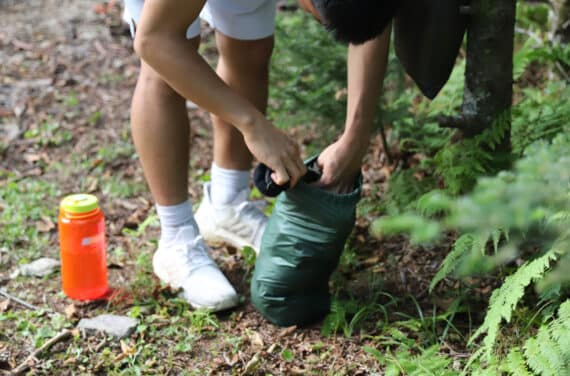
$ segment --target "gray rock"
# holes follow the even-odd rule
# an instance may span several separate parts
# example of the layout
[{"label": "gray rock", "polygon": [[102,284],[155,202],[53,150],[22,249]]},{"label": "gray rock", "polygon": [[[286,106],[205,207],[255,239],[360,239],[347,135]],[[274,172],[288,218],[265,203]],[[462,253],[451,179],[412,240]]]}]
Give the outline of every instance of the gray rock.
[{"label": "gray rock", "polygon": [[138,320],[128,317],[109,314],[105,314],[89,319],[81,319],[76,327],[87,331],[102,332],[118,338],[123,338],[132,334],[138,324]]},{"label": "gray rock", "polygon": [[57,260],[49,258],[40,258],[28,264],[21,265],[19,269],[20,269],[20,274],[24,276],[30,276],[43,277],[52,273],[58,269],[61,263]]}]

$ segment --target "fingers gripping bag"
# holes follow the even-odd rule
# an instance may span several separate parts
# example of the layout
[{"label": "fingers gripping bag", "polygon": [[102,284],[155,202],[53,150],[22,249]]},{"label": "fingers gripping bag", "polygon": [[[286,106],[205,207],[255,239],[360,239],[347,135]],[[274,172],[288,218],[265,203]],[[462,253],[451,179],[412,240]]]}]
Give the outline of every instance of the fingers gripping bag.
[{"label": "fingers gripping bag", "polygon": [[303,325],[312,323],[324,317],[330,310],[329,278],[337,266],[345,243],[354,226],[356,207],[361,195],[361,176],[355,183],[355,189],[347,194],[337,194],[301,181],[293,188],[280,194],[265,230],[251,283],[251,298],[254,305],[269,321],[280,326]]}]

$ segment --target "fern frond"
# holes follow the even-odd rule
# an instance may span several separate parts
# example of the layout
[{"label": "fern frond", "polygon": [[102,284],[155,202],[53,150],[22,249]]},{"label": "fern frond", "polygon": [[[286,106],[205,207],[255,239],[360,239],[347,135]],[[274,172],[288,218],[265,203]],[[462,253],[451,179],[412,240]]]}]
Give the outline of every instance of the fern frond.
[{"label": "fern frond", "polygon": [[417,211],[423,216],[430,217],[443,213],[449,210],[452,204],[452,199],[441,190],[433,190],[421,196],[418,200],[416,206]]},{"label": "fern frond", "polygon": [[498,229],[491,231],[491,238],[493,242],[493,250],[495,254],[498,252],[498,246],[500,241],[503,234],[503,231],[499,229]]},{"label": "fern frond", "polygon": [[555,342],[550,338],[548,327],[544,326],[539,329],[537,336],[534,338],[529,338],[524,345],[524,352],[528,366],[536,373],[546,376],[557,376],[563,374],[561,373],[565,366],[565,362],[561,350],[556,342]]},{"label": "fern frond", "polygon": [[453,249],[446,257],[443,262],[439,270],[432,280],[430,284],[429,289],[430,293],[438,283],[455,270],[460,263],[461,259],[461,256],[472,250],[473,244],[474,235],[469,233],[461,236],[456,240],[454,244]]},{"label": "fern frond", "polygon": [[507,277],[501,287],[493,292],[490,301],[488,310],[485,319],[483,323],[474,334],[469,341],[469,345],[476,339],[484,333],[488,333],[483,341],[484,356],[489,360],[497,337],[500,325],[503,320],[510,322],[513,311],[517,304],[524,294],[524,290],[530,283],[539,279],[543,276],[550,264],[557,256],[555,250],[547,251],[543,256],[524,264],[513,274]]},{"label": "fern frond", "polygon": [[506,359],[506,363],[503,365],[502,370],[509,373],[510,375],[517,376],[533,376],[528,370],[523,356],[518,347],[515,347],[510,350],[508,355]]},{"label": "fern frond", "polygon": [[533,39],[529,38],[521,48],[514,54],[513,59],[513,79],[518,80],[526,70],[528,66],[532,61],[532,56],[534,49],[534,44],[536,43]]},{"label": "fern frond", "polygon": [[550,327],[551,337],[555,340],[559,347],[562,351],[563,358],[565,359],[566,367],[570,369],[570,298],[563,303],[561,305],[559,309],[558,318],[551,323]]}]

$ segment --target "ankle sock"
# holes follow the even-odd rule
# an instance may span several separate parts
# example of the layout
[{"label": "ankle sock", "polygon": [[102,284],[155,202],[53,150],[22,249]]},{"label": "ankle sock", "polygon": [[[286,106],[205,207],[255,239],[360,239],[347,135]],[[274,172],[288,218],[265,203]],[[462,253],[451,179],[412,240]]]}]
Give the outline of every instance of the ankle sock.
[{"label": "ankle sock", "polygon": [[250,174],[248,170],[233,170],[221,168],[214,163],[211,169],[211,191],[210,191],[212,203],[215,206],[220,206],[227,205],[233,202],[241,191],[249,187]]},{"label": "ankle sock", "polygon": [[197,236],[199,233],[198,227],[194,219],[191,202],[189,199],[184,202],[175,205],[163,206],[156,203],[156,208],[161,227],[161,236],[160,241],[167,243],[175,239],[180,227],[192,225],[196,231]]}]

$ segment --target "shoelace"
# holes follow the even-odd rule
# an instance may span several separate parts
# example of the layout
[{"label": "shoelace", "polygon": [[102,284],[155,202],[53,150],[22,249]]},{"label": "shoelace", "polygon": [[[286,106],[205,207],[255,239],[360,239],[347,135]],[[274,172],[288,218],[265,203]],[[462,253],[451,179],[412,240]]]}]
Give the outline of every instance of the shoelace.
[{"label": "shoelace", "polygon": [[197,236],[191,243],[187,243],[182,247],[178,248],[178,252],[182,257],[184,263],[190,266],[188,270],[189,274],[197,268],[212,263],[212,259],[208,256],[206,247],[205,247],[202,236]]}]

